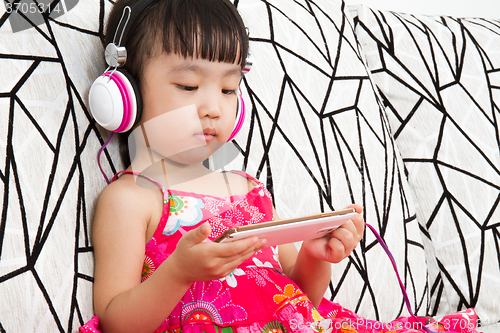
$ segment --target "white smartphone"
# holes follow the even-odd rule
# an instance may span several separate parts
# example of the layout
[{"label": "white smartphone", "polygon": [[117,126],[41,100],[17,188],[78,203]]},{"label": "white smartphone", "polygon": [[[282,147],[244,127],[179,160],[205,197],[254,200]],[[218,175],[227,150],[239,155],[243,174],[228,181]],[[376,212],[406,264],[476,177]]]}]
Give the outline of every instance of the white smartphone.
[{"label": "white smartphone", "polygon": [[237,227],[230,229],[213,241],[216,242],[229,242],[253,236],[267,239],[267,245],[272,246],[322,237],[330,233],[356,215],[355,208],[349,208],[341,210],[305,216],[297,218],[265,222]]}]

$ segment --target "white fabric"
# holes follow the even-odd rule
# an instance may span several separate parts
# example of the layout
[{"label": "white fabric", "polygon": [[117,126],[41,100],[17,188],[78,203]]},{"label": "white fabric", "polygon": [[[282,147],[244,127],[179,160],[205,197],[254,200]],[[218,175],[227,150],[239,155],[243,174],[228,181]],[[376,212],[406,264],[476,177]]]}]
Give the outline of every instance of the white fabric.
[{"label": "white fabric", "polygon": [[390,124],[408,173],[408,178],[417,203],[417,218],[422,230],[428,263],[431,292],[431,314],[443,315],[473,306],[485,325],[500,321],[500,283],[499,240],[500,158],[498,126],[500,96],[498,92],[498,74],[500,70],[500,33],[499,22],[494,20],[420,16],[374,10],[359,6],[356,34],[368,67],[372,74],[372,80],[384,100]]},{"label": "white fabric", "polygon": [[[340,1],[317,1],[310,3],[275,1],[270,4],[256,0],[239,0],[238,7],[250,32],[250,49],[255,59],[252,70],[243,81],[243,94],[248,108],[252,111],[236,141],[247,158],[240,156],[225,169],[246,169],[248,173],[256,175],[272,189],[278,214],[282,218],[293,217],[341,208],[355,201],[365,207],[365,220],[379,230],[383,229],[383,235],[394,255],[408,290],[413,308],[417,308],[419,314],[425,314],[427,303],[426,265],[421,237],[414,217],[415,211],[397,149],[393,143],[385,116],[379,107],[365,68],[358,54],[350,19],[342,11]],[[388,321],[405,314],[401,292],[389,259],[370,232],[366,231],[366,238],[351,258],[333,267],[332,286],[326,296],[368,318]],[[272,125],[277,118],[277,126]]]}]

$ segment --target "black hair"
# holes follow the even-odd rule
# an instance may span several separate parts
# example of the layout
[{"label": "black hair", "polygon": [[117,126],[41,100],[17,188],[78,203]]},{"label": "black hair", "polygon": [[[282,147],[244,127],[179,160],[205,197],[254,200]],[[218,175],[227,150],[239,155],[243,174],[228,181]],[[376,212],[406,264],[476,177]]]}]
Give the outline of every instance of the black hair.
[{"label": "black hair", "polygon": [[[134,78],[141,88],[143,71],[149,60],[163,52],[181,55],[186,58],[199,58],[212,61],[235,63],[244,68],[248,50],[248,35],[242,19],[234,5],[229,0],[158,0],[151,3],[137,19],[129,23],[126,39],[120,44],[127,48],[127,60],[124,67]],[[105,36],[106,45],[112,42],[124,9],[128,5],[134,11],[134,5],[142,0],[118,0],[113,7],[109,15]],[[128,148],[128,136],[130,132],[118,134],[120,154],[123,163],[126,167],[131,164]]]}]

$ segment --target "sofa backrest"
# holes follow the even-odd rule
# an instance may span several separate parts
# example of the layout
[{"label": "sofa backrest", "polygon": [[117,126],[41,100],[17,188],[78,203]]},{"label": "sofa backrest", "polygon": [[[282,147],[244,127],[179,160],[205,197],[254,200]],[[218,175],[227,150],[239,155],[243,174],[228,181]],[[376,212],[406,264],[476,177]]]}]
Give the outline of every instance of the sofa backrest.
[{"label": "sofa backrest", "polygon": [[500,253],[499,249],[500,189],[500,21],[477,18],[436,17],[404,14],[358,7],[355,32],[373,82],[382,99],[396,144],[401,154],[416,203],[416,215],[421,229],[427,256],[431,304],[430,314],[439,316],[457,310],[474,306],[484,325],[500,322]]}]

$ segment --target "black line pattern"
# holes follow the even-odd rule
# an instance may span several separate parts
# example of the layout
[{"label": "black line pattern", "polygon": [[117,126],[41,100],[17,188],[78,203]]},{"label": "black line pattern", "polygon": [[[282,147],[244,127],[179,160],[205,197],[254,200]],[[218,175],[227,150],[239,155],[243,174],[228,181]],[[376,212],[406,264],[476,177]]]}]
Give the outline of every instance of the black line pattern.
[{"label": "black line pattern", "polygon": [[[391,137],[385,113],[379,107],[366,70],[359,56],[350,21],[343,11],[343,4],[330,1],[261,1],[239,0],[237,4],[250,31],[252,53],[255,58],[255,68],[245,78],[243,95],[248,97],[252,110],[247,126],[236,140],[243,155],[230,166],[237,169],[242,168],[266,181],[274,196],[274,200],[280,217],[298,216],[325,210],[338,209],[352,202],[361,203],[365,208],[365,219],[380,230],[394,251],[414,308],[422,315],[428,312],[428,287],[423,246],[413,204],[397,149]],[[405,313],[401,294],[388,259],[371,234],[367,234],[360,249],[347,260],[335,267],[328,297],[369,318],[389,320]]]},{"label": "black line pattern", "polygon": [[500,21],[494,20],[418,16],[359,8],[356,29],[356,35],[375,84],[385,105],[394,137],[401,153],[418,206],[417,219],[421,227],[429,268],[431,305],[430,315],[440,315],[474,306],[484,324],[498,322],[500,318],[500,254],[499,250],[500,212],[499,207],[500,195],[499,112],[500,94]]},{"label": "black line pattern", "polygon": [[[277,1],[235,0],[250,30],[256,66],[243,82],[244,95],[251,112],[235,144],[242,153],[231,165],[256,175],[269,186],[281,218],[339,208],[355,201],[365,207],[365,219],[379,230],[394,253],[414,308],[421,314],[430,312],[428,295],[443,291],[442,283],[427,284],[427,272],[423,242],[416,219],[415,208],[398,152],[389,130],[388,119],[378,103],[367,73],[358,53],[351,23],[346,18],[343,2],[328,0]],[[91,82],[104,68],[101,42],[105,17],[112,4],[106,0],[81,0],[72,11],[56,19],[45,16],[45,24],[15,34],[10,30],[7,12],[0,15],[0,62],[2,77],[0,84],[1,150],[5,152],[4,164],[0,165],[2,212],[0,224],[0,332],[36,331],[53,332],[73,332],[92,315],[92,248],[90,240],[90,223],[97,195],[105,184],[97,168],[96,153],[105,138],[99,133],[87,110],[86,97]],[[368,234],[350,259],[335,266],[328,297],[370,319],[391,320],[404,313],[402,297],[389,261],[372,236]],[[110,175],[120,168],[116,145],[112,144],[105,154],[105,169]]]},{"label": "black line pattern", "polygon": [[[0,166],[1,191],[3,204],[0,227],[0,332],[73,332],[92,315],[92,249],[90,241],[90,220],[97,196],[105,184],[97,169],[96,152],[103,140],[85,106],[89,84],[99,73],[103,64],[100,55],[104,13],[108,5],[104,2],[80,1],[78,6],[65,15],[55,19],[43,13],[45,24],[13,34],[9,22],[10,13],[0,12],[0,66],[1,70],[0,91],[0,113],[2,120],[0,139],[4,161]],[[115,166],[108,163],[105,168],[111,173]],[[108,154],[108,160],[119,161],[115,156]]]}]

